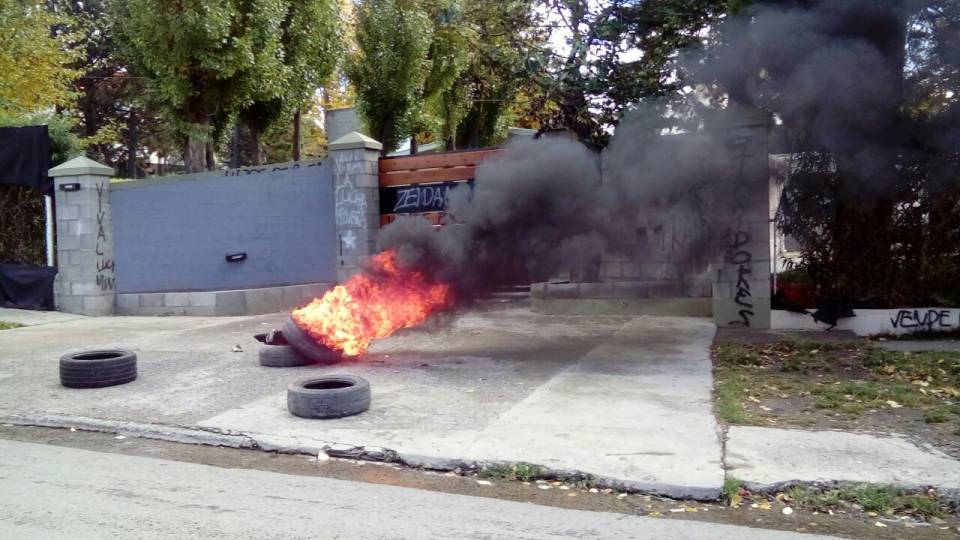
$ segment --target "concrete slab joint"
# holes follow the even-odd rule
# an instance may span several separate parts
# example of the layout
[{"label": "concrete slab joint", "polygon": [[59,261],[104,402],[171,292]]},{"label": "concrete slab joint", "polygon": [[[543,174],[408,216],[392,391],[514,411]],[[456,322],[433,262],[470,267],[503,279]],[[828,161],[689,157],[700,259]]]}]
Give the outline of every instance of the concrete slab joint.
[{"label": "concrete slab joint", "polygon": [[88,315],[112,315],[115,311],[115,290],[116,282],[110,194],[110,179],[114,169],[82,156],[50,169],[48,174],[54,179],[56,203],[58,209],[56,226],[58,234],[57,255],[59,270],[55,285],[55,303],[60,311]]}]

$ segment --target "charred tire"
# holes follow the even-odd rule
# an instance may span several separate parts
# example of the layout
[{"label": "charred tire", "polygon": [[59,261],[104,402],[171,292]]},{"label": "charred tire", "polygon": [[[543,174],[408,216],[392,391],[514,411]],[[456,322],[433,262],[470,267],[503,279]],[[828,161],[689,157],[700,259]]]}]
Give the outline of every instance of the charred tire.
[{"label": "charred tire", "polygon": [[63,386],[71,388],[97,388],[106,387],[128,383],[137,378],[137,358],[134,352],[123,350],[96,350],[69,354],[60,358],[60,381]]},{"label": "charred tire", "polygon": [[370,387],[369,382],[359,376],[345,375],[332,375],[301,379],[289,385],[287,398],[288,410],[295,416],[306,418],[338,418],[358,414],[368,409],[371,401]]},{"label": "charred tire", "polygon": [[303,356],[314,362],[323,363],[330,363],[338,361],[342,359],[341,353],[333,350],[314,341],[307,333],[294,323],[293,319],[288,317],[281,329],[282,334],[288,343],[298,351]]},{"label": "charred tire", "polygon": [[258,354],[260,364],[267,367],[292,367],[308,365],[312,363],[309,359],[305,358],[301,355],[293,348],[287,345],[264,345],[259,350]]}]

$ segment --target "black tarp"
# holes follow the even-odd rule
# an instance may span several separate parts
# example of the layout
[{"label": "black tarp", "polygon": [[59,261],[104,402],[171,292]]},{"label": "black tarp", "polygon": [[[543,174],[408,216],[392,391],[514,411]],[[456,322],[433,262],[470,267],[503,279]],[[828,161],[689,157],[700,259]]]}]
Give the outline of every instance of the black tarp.
[{"label": "black tarp", "polygon": [[[48,175],[51,163],[51,149],[47,126],[0,127],[0,184],[26,186],[46,195],[51,195],[53,191],[53,181]],[[0,306],[25,309],[54,309],[53,284],[58,269],[51,267],[5,264],[0,264]]]},{"label": "black tarp", "polygon": [[0,264],[0,306],[11,308],[49,310],[54,308],[53,287],[54,279],[57,272],[55,267]]},{"label": "black tarp", "polygon": [[7,184],[27,186],[47,195],[52,194],[53,181],[48,175],[51,160],[50,149],[50,143],[47,126],[30,126],[26,127],[12,127],[0,128],[0,184]]}]

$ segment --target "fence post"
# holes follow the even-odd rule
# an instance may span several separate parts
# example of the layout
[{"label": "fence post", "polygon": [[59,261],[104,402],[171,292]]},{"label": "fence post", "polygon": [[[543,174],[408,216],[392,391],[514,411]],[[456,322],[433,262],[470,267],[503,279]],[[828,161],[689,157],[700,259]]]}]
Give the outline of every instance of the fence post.
[{"label": "fence post", "polygon": [[49,170],[49,176],[54,179],[56,207],[58,273],[55,286],[55,304],[60,311],[87,315],[112,315],[115,311],[115,281],[110,193],[110,178],[114,173],[113,169],[85,157],[78,157]]},{"label": "fence post", "polygon": [[330,157],[333,164],[333,179],[335,191],[335,221],[337,240],[337,281],[342,282],[359,271],[368,257],[376,252],[376,242],[380,224],[379,193],[379,155],[382,144],[357,132],[351,132],[329,144]]},{"label": "fence post", "polygon": [[718,173],[724,180],[721,193],[731,209],[726,221],[722,224],[723,258],[716,280],[712,285],[713,322],[722,327],[746,327],[758,329],[770,329],[771,319],[770,262],[770,183],[768,137],[771,121],[769,114],[753,109],[730,107],[729,112],[719,116],[706,126],[708,133],[723,143],[727,150],[716,165]]}]

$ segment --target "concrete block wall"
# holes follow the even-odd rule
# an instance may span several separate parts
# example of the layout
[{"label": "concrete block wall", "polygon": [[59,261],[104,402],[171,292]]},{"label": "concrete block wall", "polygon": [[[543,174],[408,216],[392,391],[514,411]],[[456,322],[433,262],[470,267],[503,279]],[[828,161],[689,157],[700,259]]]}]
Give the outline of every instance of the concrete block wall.
[{"label": "concrete block wall", "polygon": [[321,296],[331,287],[333,283],[317,283],[311,284],[235,290],[187,292],[133,293],[117,293],[117,313],[121,315],[178,315],[201,316],[232,316],[264,314],[295,309],[305,305],[315,298]]},{"label": "concrete block wall", "polygon": [[[675,180],[684,184],[684,196],[677,198],[663,194],[651,200],[651,206],[630,222],[621,225],[636,234],[616,253],[604,253],[600,268],[600,280],[607,281],[675,283],[679,286],[662,289],[662,294],[673,294],[679,289],[678,296],[712,299],[715,323],[722,326],[769,327],[770,227],[769,167],[767,137],[770,117],[757,111],[737,109],[707,120],[705,132],[663,138],[654,142],[662,169],[656,173],[670,175],[675,169],[686,172]],[[691,151],[705,158],[697,164],[699,177],[689,178],[691,170],[684,162],[689,160]]]},{"label": "concrete block wall", "polygon": [[369,257],[377,252],[377,236],[380,226],[379,181],[379,153],[382,148],[381,144],[357,132],[352,132],[331,143],[329,148],[333,169],[335,191],[334,198],[334,207],[336,234],[336,277],[338,282],[342,282],[358,272]]},{"label": "concrete block wall", "polygon": [[330,109],[324,111],[324,128],[328,141],[336,141],[346,135],[353,132],[364,132],[363,124],[355,107],[345,107],[343,108]]},{"label": "concrete block wall", "polygon": [[[335,261],[333,185],[331,165],[325,161],[306,161],[114,183],[112,192],[117,262],[117,293],[177,292],[249,289],[309,283],[329,283],[335,280]],[[226,254],[242,254],[242,260],[228,261]]]},{"label": "concrete block wall", "polygon": [[[90,315],[247,315],[282,311],[302,306],[332,287],[335,277],[333,180],[330,167],[317,162],[286,164],[122,183],[110,183],[111,169],[86,158],[78,158],[51,170],[56,187],[59,272],[55,286],[55,303],[61,311]],[[358,185],[367,186],[375,175],[375,162],[348,178]],[[246,252],[247,258],[234,264],[225,261],[225,252]],[[366,219],[360,232],[367,236]]]},{"label": "concrete block wall", "polygon": [[58,274],[54,283],[55,304],[60,311],[94,316],[114,314],[115,308],[115,270],[110,181],[114,170],[85,157],[78,157],[50,170],[49,174],[54,180],[57,214],[56,218]]}]

